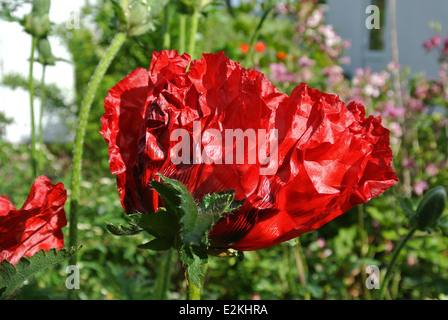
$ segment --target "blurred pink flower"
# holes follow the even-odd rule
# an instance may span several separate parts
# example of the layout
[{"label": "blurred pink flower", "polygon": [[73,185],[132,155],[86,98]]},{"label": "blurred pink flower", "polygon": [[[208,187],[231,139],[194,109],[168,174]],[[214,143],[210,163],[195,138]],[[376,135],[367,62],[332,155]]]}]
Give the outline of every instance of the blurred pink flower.
[{"label": "blurred pink flower", "polygon": [[418,195],[422,195],[426,189],[427,190],[429,187],[429,186],[427,182],[423,180],[422,180],[414,183],[414,185],[413,189],[415,194]]},{"label": "blurred pink flower", "polygon": [[395,119],[395,118],[404,116],[405,110],[404,108],[396,108],[392,102],[386,102],[384,106],[383,117]]},{"label": "blurred pink flower", "polygon": [[392,251],[394,247],[394,245],[392,241],[388,240],[386,240],[385,252],[386,251],[388,253],[392,252]]},{"label": "blurred pink flower", "polygon": [[293,73],[289,72],[284,64],[285,63],[279,62],[281,63],[271,63],[269,67],[271,72],[271,80],[274,82],[298,82],[297,76]]},{"label": "blurred pink flower", "polygon": [[430,51],[435,47],[439,47],[441,44],[441,37],[440,35],[436,35],[427,40],[423,43],[423,47],[428,51]]},{"label": "blurred pink flower", "polygon": [[438,173],[438,168],[434,163],[430,163],[426,165],[425,170],[428,174],[431,177],[436,176]]},{"label": "blurred pink flower", "polygon": [[322,23],[324,16],[323,12],[319,9],[315,9],[309,17],[306,22],[307,26],[313,28],[318,26]]},{"label": "blurred pink flower", "polygon": [[415,161],[414,156],[410,156],[409,158],[403,160],[402,162],[402,166],[406,168],[413,169],[415,170],[417,167],[417,165]]},{"label": "blurred pink flower", "polygon": [[307,57],[307,56],[304,55],[300,57],[299,60],[298,60],[301,67],[312,67],[315,63],[315,61],[314,60]]},{"label": "blurred pink flower", "polygon": [[402,133],[402,129],[399,123],[395,122],[391,122],[389,125],[389,128],[392,134],[396,137],[401,137],[403,132]]},{"label": "blurred pink flower", "polygon": [[408,255],[406,261],[407,265],[412,266],[413,266],[418,263],[418,258],[414,255]]},{"label": "blurred pink flower", "polygon": [[316,242],[319,248],[324,248],[326,244],[326,243],[325,239],[321,238],[320,238],[316,240]]}]

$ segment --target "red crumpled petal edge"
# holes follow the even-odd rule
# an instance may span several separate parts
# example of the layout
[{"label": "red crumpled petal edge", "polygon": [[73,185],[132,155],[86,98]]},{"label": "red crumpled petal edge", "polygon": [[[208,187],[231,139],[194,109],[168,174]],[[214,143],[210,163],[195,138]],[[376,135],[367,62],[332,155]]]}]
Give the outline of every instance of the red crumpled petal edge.
[{"label": "red crumpled petal edge", "polygon": [[35,181],[31,189],[28,197],[22,208],[17,210],[9,200],[5,197],[0,197],[0,262],[6,260],[14,265],[18,263],[21,258],[31,256],[41,250],[47,251],[54,248],[58,250],[63,248],[64,244],[63,234],[61,229],[68,224],[64,208],[64,204],[67,198],[67,194],[62,183],[52,184],[48,178],[44,176],[40,176]]}]

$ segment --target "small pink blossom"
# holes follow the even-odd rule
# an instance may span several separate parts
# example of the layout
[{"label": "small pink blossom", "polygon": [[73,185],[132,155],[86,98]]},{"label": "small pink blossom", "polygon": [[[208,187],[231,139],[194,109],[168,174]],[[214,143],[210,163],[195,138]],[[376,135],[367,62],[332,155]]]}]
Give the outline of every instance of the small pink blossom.
[{"label": "small pink blossom", "polygon": [[316,240],[316,244],[317,244],[319,248],[324,248],[326,244],[325,239],[321,238],[320,238]]},{"label": "small pink blossom", "polygon": [[390,118],[395,119],[395,118],[404,116],[405,112],[405,109],[403,108],[399,108],[395,107],[393,103],[389,102],[386,102],[384,107],[383,116],[387,118]]},{"label": "small pink blossom", "polygon": [[438,173],[438,168],[434,163],[430,163],[426,165],[425,170],[428,174],[431,177],[436,176]]},{"label": "small pink blossom", "polygon": [[414,185],[413,189],[415,194],[420,196],[421,195],[425,192],[424,191],[428,189],[429,187],[428,183],[426,181],[422,180],[414,183]]}]

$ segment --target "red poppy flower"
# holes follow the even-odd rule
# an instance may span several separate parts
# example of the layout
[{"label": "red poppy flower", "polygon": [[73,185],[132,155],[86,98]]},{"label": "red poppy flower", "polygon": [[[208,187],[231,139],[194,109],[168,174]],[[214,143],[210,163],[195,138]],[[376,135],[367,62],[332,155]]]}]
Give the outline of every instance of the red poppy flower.
[{"label": "red poppy flower", "polygon": [[[210,231],[209,238],[212,247],[251,250],[269,247],[320,227],[349,209],[378,195],[396,183],[397,178],[391,167],[392,155],[389,145],[389,131],[381,126],[381,118],[365,117],[364,106],[353,102],[347,106],[335,95],[326,94],[302,84],[294,89],[291,96],[281,93],[259,71],[242,68],[240,64],[229,59],[221,52],[216,54],[203,54],[203,58],[191,62],[188,72],[184,72],[191,60],[188,54],[179,55],[176,51],[154,52],[149,70],[138,68],[110,90],[106,98],[101,132],[109,146],[110,170],[116,176],[120,198],[126,212],[155,213],[160,203],[158,195],[150,186],[157,173],[182,182],[197,200],[201,199],[204,195],[233,189],[237,200],[245,199],[243,206],[221,218]],[[235,157],[242,141],[234,141],[232,135],[227,139],[226,133],[239,131],[246,142],[243,153]],[[262,132],[265,136],[250,136],[251,132]],[[179,145],[185,146],[180,152]]]},{"label": "red poppy flower", "polygon": [[35,181],[32,187],[29,195],[25,203],[21,209],[17,210],[11,202],[5,197],[0,196],[0,262],[6,259],[12,264],[16,265],[22,257],[31,256],[42,249],[47,251],[53,248],[60,249],[64,246],[62,229],[67,223],[64,206],[67,196],[66,192],[62,183],[52,184],[48,178],[44,176],[40,176]]}]

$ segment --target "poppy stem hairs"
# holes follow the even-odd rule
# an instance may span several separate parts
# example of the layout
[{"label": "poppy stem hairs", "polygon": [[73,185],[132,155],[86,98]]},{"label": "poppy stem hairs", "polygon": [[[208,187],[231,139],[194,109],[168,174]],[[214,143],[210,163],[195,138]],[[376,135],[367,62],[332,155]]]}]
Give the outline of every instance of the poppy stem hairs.
[{"label": "poppy stem hairs", "polygon": [[[126,38],[126,33],[116,33],[108,49],[104,54],[91,77],[86,94],[80,109],[74,146],[73,149],[73,160],[71,176],[71,182],[70,186],[71,194],[69,206],[70,207],[69,220],[69,246],[73,247],[77,247],[77,214],[80,197],[80,185],[82,165],[83,150],[83,146],[89,112],[97,89],[107,69],[124,42]],[[76,255],[73,255],[70,260],[70,264],[76,264]]]}]

